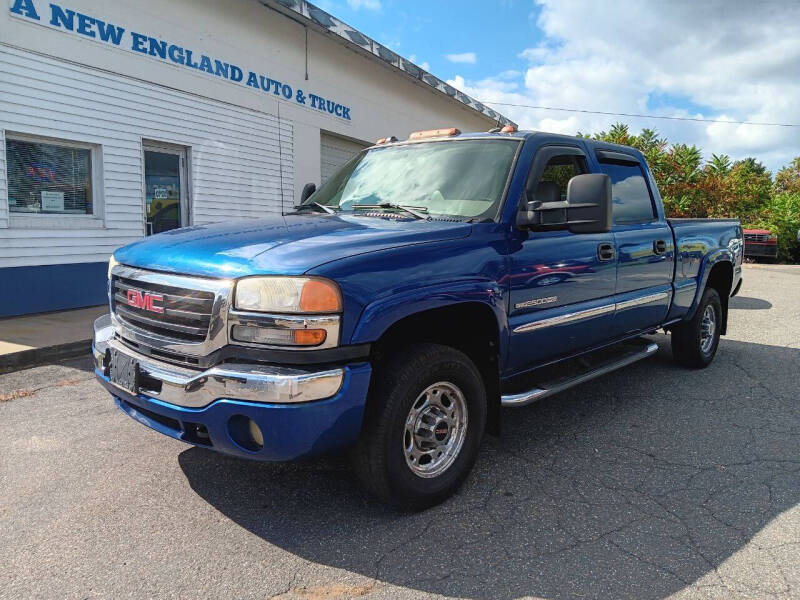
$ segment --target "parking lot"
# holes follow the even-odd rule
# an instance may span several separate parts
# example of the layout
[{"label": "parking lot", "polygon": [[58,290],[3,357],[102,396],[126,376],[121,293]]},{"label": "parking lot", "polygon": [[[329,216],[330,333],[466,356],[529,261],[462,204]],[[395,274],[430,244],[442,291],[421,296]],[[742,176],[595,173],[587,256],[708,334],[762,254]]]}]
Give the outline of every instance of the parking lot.
[{"label": "parking lot", "polygon": [[0,598],[264,598],[328,600],[350,598],[726,598],[800,598],[800,266],[746,265],[742,291],[731,303],[729,335],[723,338],[716,361],[705,371],[688,371],[672,364],[667,335],[653,336],[663,347],[655,357],[527,408],[505,411],[503,437],[487,437],[474,472],[458,494],[440,507],[414,514],[398,512],[371,501],[358,487],[345,457],[295,464],[261,464],[232,459],[161,436],[123,415],[92,377],[88,359],[0,375]]}]

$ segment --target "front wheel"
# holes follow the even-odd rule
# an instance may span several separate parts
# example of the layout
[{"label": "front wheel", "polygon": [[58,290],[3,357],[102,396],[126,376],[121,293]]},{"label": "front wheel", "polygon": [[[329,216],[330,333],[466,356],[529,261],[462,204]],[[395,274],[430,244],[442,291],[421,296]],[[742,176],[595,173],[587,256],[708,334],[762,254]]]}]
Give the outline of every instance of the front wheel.
[{"label": "front wheel", "polygon": [[704,368],[712,362],[717,350],[720,338],[722,322],[722,308],[719,294],[715,289],[707,288],[703,295],[694,317],[689,321],[673,327],[671,334],[671,342],[674,359],[681,364],[694,368]]},{"label": "front wheel", "polygon": [[414,344],[405,348],[379,366],[368,404],[361,438],[355,452],[355,467],[362,484],[382,501],[401,507],[419,509],[437,504],[451,495],[466,478],[476,459],[486,420],[486,395],[480,374],[472,361],[463,353],[450,347],[434,344]]}]

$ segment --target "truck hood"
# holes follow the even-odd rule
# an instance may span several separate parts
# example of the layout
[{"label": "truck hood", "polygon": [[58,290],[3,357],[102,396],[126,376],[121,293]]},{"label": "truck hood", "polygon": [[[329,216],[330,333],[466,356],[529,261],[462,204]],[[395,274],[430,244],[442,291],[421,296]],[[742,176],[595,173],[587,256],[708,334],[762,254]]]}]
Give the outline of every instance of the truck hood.
[{"label": "truck hood", "polygon": [[222,224],[201,225],[174,230],[151,236],[118,249],[113,256],[122,264],[161,271],[202,276],[232,278],[257,274],[300,274],[321,264],[354,255],[401,246],[461,238],[470,235],[472,225],[462,222],[410,220],[351,215],[297,215],[293,214],[253,220],[243,220]]}]

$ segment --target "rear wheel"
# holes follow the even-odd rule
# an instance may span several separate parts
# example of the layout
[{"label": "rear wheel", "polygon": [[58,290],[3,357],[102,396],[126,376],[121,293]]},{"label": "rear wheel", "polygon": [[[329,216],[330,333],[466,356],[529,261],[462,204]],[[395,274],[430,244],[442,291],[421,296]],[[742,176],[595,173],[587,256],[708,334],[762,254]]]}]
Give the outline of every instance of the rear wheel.
[{"label": "rear wheel", "polygon": [[719,343],[722,321],[722,308],[719,293],[715,289],[707,288],[704,293],[694,317],[689,321],[672,328],[671,337],[671,342],[674,359],[681,364],[694,368],[704,368],[712,362],[716,353]]},{"label": "rear wheel", "polygon": [[433,344],[414,344],[403,349],[380,365],[369,401],[361,438],[355,452],[355,469],[364,486],[382,501],[405,508],[424,508],[441,502],[454,492],[467,476],[476,459],[486,420],[486,395],[480,374],[472,361],[463,353],[450,347]]}]

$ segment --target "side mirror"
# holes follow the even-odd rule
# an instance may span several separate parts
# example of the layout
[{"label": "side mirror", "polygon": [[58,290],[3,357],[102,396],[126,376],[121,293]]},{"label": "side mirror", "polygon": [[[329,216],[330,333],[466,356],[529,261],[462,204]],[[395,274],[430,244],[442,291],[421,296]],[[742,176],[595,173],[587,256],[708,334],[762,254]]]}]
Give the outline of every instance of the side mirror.
[{"label": "side mirror", "polygon": [[307,183],[304,187],[301,194],[300,203],[304,203],[316,190],[316,183]]},{"label": "side mirror", "polygon": [[519,211],[516,224],[521,228],[540,229],[568,228],[572,233],[600,233],[610,231],[612,223],[612,191],[610,179],[606,174],[583,174],[571,178],[567,185],[567,201],[542,202],[538,201],[529,202],[526,210]]}]

